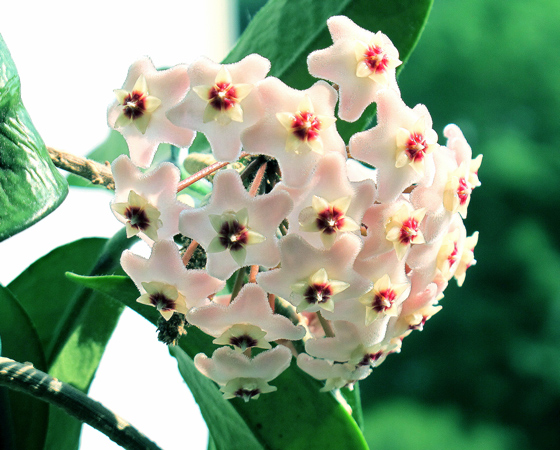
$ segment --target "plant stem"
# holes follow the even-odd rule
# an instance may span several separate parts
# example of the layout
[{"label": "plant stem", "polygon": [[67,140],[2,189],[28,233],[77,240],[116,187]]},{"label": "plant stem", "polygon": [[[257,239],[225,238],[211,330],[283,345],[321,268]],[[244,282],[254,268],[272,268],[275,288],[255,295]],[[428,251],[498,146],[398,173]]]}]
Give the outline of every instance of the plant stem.
[{"label": "plant stem", "polygon": [[109,189],[114,190],[115,187],[114,180],[109,163],[102,164],[95,161],[84,158],[68,153],[63,152],[50,147],[46,147],[55,166],[59,168],[84,178],[94,184],[106,186]]},{"label": "plant stem", "polygon": [[250,269],[249,279],[249,283],[256,283],[256,277],[259,271],[259,266],[257,265],[252,265]]},{"label": "plant stem", "polygon": [[52,377],[45,373],[36,369],[30,364],[23,364],[0,356],[0,384],[14,390],[19,391],[59,407],[82,422],[86,423],[103,433],[116,443],[126,449],[131,450],[162,450],[156,445],[131,425],[98,402],[92,399],[77,389]]},{"label": "plant stem", "polygon": [[185,267],[187,266],[196,249],[198,246],[198,242],[194,240],[193,239],[187,248],[182,258],[182,261]]},{"label": "plant stem", "polygon": [[265,161],[259,168],[252,183],[249,191],[249,195],[253,197],[255,197],[258,191],[263,179],[266,170],[267,164]]},{"label": "plant stem", "polygon": [[[194,174],[179,182],[177,189],[177,193],[181,191],[197,181],[230,164],[230,162],[217,162],[201,170]],[[240,158],[248,156],[248,153],[241,153]]]},{"label": "plant stem", "polygon": [[326,337],[334,337],[335,335],[332,329],[330,322],[323,317],[320,311],[319,310],[316,314],[323,329]]}]

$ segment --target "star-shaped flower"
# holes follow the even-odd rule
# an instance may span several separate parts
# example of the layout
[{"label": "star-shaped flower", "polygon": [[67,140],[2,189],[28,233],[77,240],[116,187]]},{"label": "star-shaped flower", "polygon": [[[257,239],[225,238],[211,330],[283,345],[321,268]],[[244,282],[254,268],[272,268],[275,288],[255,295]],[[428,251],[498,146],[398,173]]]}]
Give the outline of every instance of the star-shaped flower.
[{"label": "star-shaped flower", "polygon": [[292,202],[288,194],[275,189],[269,194],[251,197],[245,189],[238,173],[233,170],[225,170],[217,174],[214,179],[214,187],[208,204],[202,208],[187,210],[181,215],[179,228],[181,233],[194,239],[208,252],[208,262],[207,269],[210,274],[221,279],[228,279],[235,270],[246,265],[260,265],[266,267],[272,267],[279,263],[280,257],[276,234],[278,226],[291,210]]},{"label": "star-shaped flower", "polygon": [[467,269],[472,266],[476,264],[476,260],[474,258],[474,249],[477,244],[478,240],[478,232],[474,232],[472,236],[466,238],[464,247],[459,264],[456,270],[454,275],[457,281],[458,286],[462,286],[464,282],[466,274]]},{"label": "star-shaped flower", "polygon": [[299,311],[306,310],[310,312],[315,312],[321,310],[332,310],[335,302],[350,298],[358,297],[369,289],[370,284],[353,270],[352,266],[361,245],[360,239],[356,236],[351,234],[345,234],[338,239],[329,250],[319,250],[306,243],[299,235],[288,235],[281,240],[281,268],[265,272],[261,272],[257,277],[258,284],[265,290],[285,299],[297,306]]},{"label": "star-shaped flower", "polygon": [[292,355],[290,350],[283,346],[279,345],[274,348],[261,353],[251,359],[245,355],[228,347],[222,347],[214,351],[211,359],[202,353],[195,355],[194,364],[200,372],[220,385],[220,390],[224,393],[224,398],[229,399],[237,397],[241,398],[245,401],[258,398],[260,394],[274,392],[277,388],[268,384],[290,366]]},{"label": "star-shaped flower", "polygon": [[303,327],[293,325],[289,319],[279,314],[274,314],[270,307],[266,293],[257,284],[247,284],[241,290],[232,303],[227,306],[215,303],[199,308],[192,309],[187,316],[188,322],[199,327],[205,333],[218,338],[214,343],[222,345],[231,345],[242,351],[252,347],[270,348],[270,342],[280,339],[296,340],[304,338],[305,332]]},{"label": "star-shaped flower", "polygon": [[371,372],[370,366],[358,366],[351,364],[338,364],[331,361],[313,358],[307,354],[303,353],[298,356],[297,363],[301,369],[313,377],[317,379],[326,381],[325,386],[319,390],[325,392],[346,387],[352,389],[355,383],[360,380],[365,379]]},{"label": "star-shaped flower", "polygon": [[[410,201],[415,208],[426,208],[426,215],[423,221],[423,229],[424,237],[427,243],[431,243],[440,239],[448,230],[450,223],[458,208],[460,206],[459,195],[465,200],[465,193],[460,186],[459,179],[461,176],[456,162],[454,153],[446,147],[441,146],[433,156],[433,160],[435,165],[435,172],[433,180],[430,184],[420,183],[413,189],[410,195]],[[454,198],[457,194],[458,205],[454,204]],[[456,205],[457,209],[453,209]]]},{"label": "star-shaped flower", "polygon": [[426,212],[425,207],[414,211],[410,205],[405,203],[399,209],[396,213],[389,218],[385,225],[386,239],[392,242],[398,258],[402,259],[412,244],[423,244],[425,241],[422,233],[420,230],[420,224]]},{"label": "star-shaped flower", "polygon": [[437,135],[432,128],[431,116],[424,105],[417,105],[414,109],[407,108],[397,92],[387,89],[379,92],[378,105],[378,125],[372,129],[355,134],[350,141],[350,151],[353,157],[375,166],[378,172],[378,201],[383,203],[394,201],[408,186],[422,181],[429,185],[434,174],[433,161],[431,153],[437,148]]},{"label": "star-shaped flower", "polygon": [[379,345],[384,339],[387,326],[387,321],[380,326],[361,326],[345,321],[333,321],[333,327],[335,336],[307,340],[305,346],[306,352],[315,357],[340,362],[349,362],[355,365],[365,365],[373,367],[380,364],[388,353],[388,347],[384,345]]},{"label": "star-shaped flower", "polygon": [[265,112],[263,117],[254,125],[243,132],[241,138],[245,151],[252,154],[263,154],[276,158],[282,172],[283,182],[289,186],[299,187],[307,182],[321,157],[328,152],[337,152],[345,156],[345,145],[334,124],[334,108],[337,98],[337,92],[327,83],[321,80],[303,92],[289,87],[276,78],[269,77],[259,84],[258,88]]},{"label": "star-shaped flower", "polygon": [[348,179],[345,159],[340,154],[332,152],[324,156],[320,161],[309,183],[301,188],[289,188],[281,184],[282,188],[289,192],[294,202],[294,209],[288,217],[290,234],[300,234],[312,245],[330,248],[337,238],[346,232],[359,230],[364,212],[373,203],[375,196],[375,186],[372,180],[355,183],[351,183]]},{"label": "star-shaped flower", "polygon": [[121,264],[124,270],[134,282],[142,295],[138,298],[139,302],[156,307],[163,317],[168,321],[175,311],[185,314],[192,307],[205,305],[209,302],[207,298],[223,288],[224,282],[210,276],[204,270],[187,270],[182,261],[177,247],[173,241],[164,240],[156,242],[148,259],[143,258],[126,249],[121,258]]},{"label": "star-shaped flower", "polygon": [[376,100],[378,91],[388,87],[399,92],[396,80],[396,72],[395,68],[401,64],[398,51],[387,36],[381,32],[373,33],[360,27],[348,18],[344,16],[335,16],[328,19],[327,24],[333,40],[333,45],[325,49],[312,52],[308,57],[308,66],[310,74],[316,77],[326,79],[338,85],[340,96],[339,117],[346,121],[353,122],[359,118],[367,106]]},{"label": "star-shaped flower", "polygon": [[125,224],[128,238],[136,234],[150,245],[155,241],[171,238],[178,233],[178,222],[180,212],[189,208],[186,204],[179,202],[176,197],[177,187],[180,177],[179,169],[171,163],[163,163],[151,171],[145,174],[137,168],[127,156],[121,155],[112,164],[112,171],[115,181],[115,196],[111,204],[111,208],[118,220]]},{"label": "star-shaped flower", "polygon": [[444,130],[444,136],[448,138],[447,147],[452,150],[455,154],[456,159],[459,166],[465,162],[469,168],[469,174],[468,181],[472,189],[480,186],[481,184],[477,174],[480,167],[483,155],[478,155],[476,158],[472,159],[472,150],[459,127],[454,124],[448,124]]},{"label": "star-shaped flower", "polygon": [[184,100],[178,105],[170,110],[167,115],[171,122],[179,126],[203,132],[209,141],[215,158],[220,161],[235,161],[239,156],[241,149],[240,135],[243,130],[255,123],[262,114],[261,103],[255,85],[265,77],[270,68],[270,62],[265,58],[256,54],[251,54],[235,64],[220,65],[206,58],[200,58],[190,65],[188,71],[192,88]]},{"label": "star-shaped flower", "polygon": [[139,167],[147,168],[151,163],[159,144],[165,142],[181,147],[186,147],[190,145],[194,137],[193,131],[175,126],[166,117],[166,112],[181,101],[189,88],[189,80],[186,66],[179,65],[167,70],[158,71],[149,58],[145,57],[132,64],[122,88],[115,90],[116,101],[108,108],[108,122],[110,126],[120,132],[126,140],[128,145],[131,159]]},{"label": "star-shaped flower", "polygon": [[370,281],[373,285],[369,290],[357,298],[353,298],[337,302],[332,313],[323,313],[325,318],[331,320],[341,320],[351,322],[362,328],[370,325],[382,329],[391,317],[397,315],[400,310],[400,306],[408,294],[410,284],[405,272],[405,259],[399,260],[395,251],[389,251],[365,260],[357,259],[354,264],[354,268],[361,276]]}]

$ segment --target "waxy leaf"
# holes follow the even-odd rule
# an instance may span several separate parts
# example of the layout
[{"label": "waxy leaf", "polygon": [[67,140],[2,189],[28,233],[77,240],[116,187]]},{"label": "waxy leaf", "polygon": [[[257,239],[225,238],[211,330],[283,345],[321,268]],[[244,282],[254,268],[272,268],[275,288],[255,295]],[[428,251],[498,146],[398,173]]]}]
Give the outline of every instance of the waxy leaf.
[{"label": "waxy leaf", "polygon": [[[117,323],[123,308],[122,304],[108,299],[103,295],[69,282],[63,274],[69,270],[78,270],[88,273],[114,273],[120,271],[120,253],[135,241],[127,239],[123,229],[110,240],[98,238],[85,238],[57,248],[31,265],[8,286],[20,297],[22,305],[37,326],[39,338],[47,350],[47,372],[83,391],[88,391],[108,341]],[[78,450],[82,424],[58,408],[49,405],[49,425],[45,450]]]},{"label": "waxy leaf", "polygon": [[0,35],[0,241],[5,239],[27,228],[57,208],[67,195],[68,187],[64,178],[53,165],[43,142],[34,127],[22,103],[20,93],[20,82],[16,69],[6,45]]},{"label": "waxy leaf", "polygon": [[[294,364],[271,383],[279,388],[277,392],[263,395],[257,400],[246,403],[240,399],[230,400],[231,404],[249,427],[263,447],[272,450],[298,450],[302,448],[309,450],[337,450],[341,449],[364,450],[368,448],[361,432],[355,421],[330,393],[319,393],[321,384],[303,372]],[[118,276],[84,277],[68,273],[70,279],[85,286],[98,290],[122,302],[155,324],[159,315],[155,309],[135,302],[139,294],[133,282],[127,277]],[[213,339],[194,327],[189,327],[187,336],[179,341],[179,347],[192,358],[198,353],[202,352],[210,356],[216,347],[211,343]],[[232,447],[222,446],[216,440],[216,435],[211,431],[217,450],[224,450]],[[201,409],[209,406],[199,402]],[[216,425],[208,422],[209,428]]]},{"label": "waxy leaf", "polygon": [[58,247],[32,264],[7,286],[18,299],[20,303],[30,317],[34,324],[46,356],[47,361],[51,360],[49,350],[54,344],[58,323],[63,320],[65,313],[72,305],[73,298],[80,289],[80,287],[66,279],[64,274],[68,271],[84,273],[90,273],[108,239],[104,238],[86,238]]},{"label": "waxy leaf", "polygon": [[[0,335],[2,339],[2,356],[10,358],[22,363],[28,362],[40,370],[46,371],[46,363],[43,351],[33,323],[16,298],[8,289],[0,285]],[[26,394],[10,390],[7,396],[9,400],[8,405],[11,424],[5,423],[9,420],[4,416],[4,422],[0,421],[1,433],[0,444],[7,442],[11,427],[13,434],[10,438],[14,449],[42,450],[45,442],[49,417],[49,405]],[[0,388],[0,401],[5,401],[6,392],[7,388]]]},{"label": "waxy leaf", "polygon": [[216,450],[264,450],[247,425],[235,410],[232,404],[224,399],[211,380],[201,375],[196,368],[190,356],[179,346],[169,347],[170,354],[176,358],[181,375],[189,387],[193,396],[200,407],[201,412],[209,428],[210,439]]}]

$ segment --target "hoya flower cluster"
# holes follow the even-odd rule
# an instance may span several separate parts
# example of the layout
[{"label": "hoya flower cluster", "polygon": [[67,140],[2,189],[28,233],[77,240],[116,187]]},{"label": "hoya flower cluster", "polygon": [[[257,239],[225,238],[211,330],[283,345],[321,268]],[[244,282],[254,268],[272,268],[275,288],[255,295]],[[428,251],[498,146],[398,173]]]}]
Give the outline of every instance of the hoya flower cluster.
[{"label": "hoya flower cluster", "polygon": [[[152,249],[148,260],[126,250],[120,262],[140,290],[138,301],[155,307],[167,321],[176,313],[212,337],[218,347],[212,356],[197,354],[194,365],[219,385],[226,398],[240,397],[246,400],[277,389],[269,384],[296,359],[299,368],[325,383],[323,390],[339,389],[366,377],[391,353],[400,352],[403,339],[441,309],[439,302],[451,277],[462,285],[467,268],[473,264],[477,233],[468,238],[464,223],[472,190],[480,185],[477,174],[482,156],[475,158],[460,129],[455,124],[445,127],[446,146],[439,141],[426,106],[408,107],[401,99],[394,72],[400,64],[398,52],[386,35],[363,30],[346,17],[338,16],[327,21],[334,45],[308,55],[308,72],[321,79],[304,91],[295,90],[267,74],[271,63],[255,53],[234,64],[221,65],[204,58],[158,72],[147,58],[134,63],[109,112],[109,124],[123,134],[129,144],[130,158],[121,155],[112,165],[117,193],[111,207],[116,217],[126,225],[128,236],[139,235]],[[206,203],[195,208],[177,200],[181,171],[169,162],[144,172],[140,168],[148,168],[161,141],[188,148],[197,132],[205,134],[217,161],[236,162],[242,154],[241,169],[224,169],[214,174],[212,193]],[[353,135],[347,146],[337,131],[335,111],[338,101],[338,119],[355,122],[372,102],[377,103],[377,126]],[[206,267],[185,268],[197,244],[205,251]],[[181,251],[173,240],[179,233],[189,238],[190,246]],[[223,288],[229,278],[238,281],[232,291]]]}]

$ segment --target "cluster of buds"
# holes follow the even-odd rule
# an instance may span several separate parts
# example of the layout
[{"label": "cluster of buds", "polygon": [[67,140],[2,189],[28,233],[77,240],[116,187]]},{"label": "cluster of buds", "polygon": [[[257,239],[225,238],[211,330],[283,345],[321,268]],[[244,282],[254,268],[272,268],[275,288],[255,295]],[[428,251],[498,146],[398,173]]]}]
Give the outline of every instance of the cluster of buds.
[{"label": "cluster of buds", "polygon": [[[270,61],[255,53],[234,64],[221,65],[204,58],[158,72],[148,58],[133,63],[123,88],[115,91],[117,99],[109,109],[109,124],[126,137],[131,157],[117,157],[112,166],[117,191],[111,208],[130,236],[137,235],[152,248],[148,260],[125,250],[120,263],[142,293],[137,301],[156,307],[166,321],[174,314],[183,314],[188,322],[214,338],[218,347],[211,357],[200,353],[194,360],[196,367],[219,385],[226,398],[240,397],[247,400],[277,389],[269,383],[290,365],[294,356],[300,369],[325,382],[324,391],[342,388],[364,378],[391,353],[400,352],[403,339],[441,309],[439,302],[451,277],[462,285],[467,268],[473,264],[477,233],[468,238],[463,224],[472,190],[480,184],[477,175],[482,156],[472,159],[471,149],[457,125],[445,127],[446,146],[440,145],[426,106],[408,107],[401,98],[394,71],[401,62],[397,50],[385,34],[366,31],[345,17],[337,16],[327,21],[334,45],[308,55],[308,71],[320,80],[305,91],[294,90],[275,77],[267,77]],[[215,173],[211,195],[205,205],[186,204],[176,197],[182,186],[179,168],[167,162],[145,173],[161,141],[183,148],[191,145],[196,131],[205,134],[216,160],[228,163],[242,158],[243,170],[226,169]],[[336,130],[335,107],[338,100],[338,118],[355,122],[372,102],[377,103],[377,126],[352,136],[347,146]],[[186,268],[197,244],[206,252],[205,267]],[[180,233],[191,240],[182,253],[174,240]],[[237,280],[232,291],[223,289],[229,278]],[[253,177],[249,190],[244,182]]]}]

